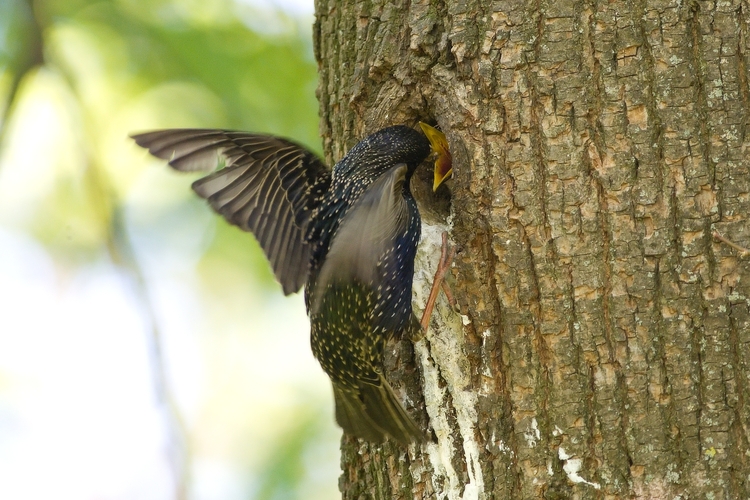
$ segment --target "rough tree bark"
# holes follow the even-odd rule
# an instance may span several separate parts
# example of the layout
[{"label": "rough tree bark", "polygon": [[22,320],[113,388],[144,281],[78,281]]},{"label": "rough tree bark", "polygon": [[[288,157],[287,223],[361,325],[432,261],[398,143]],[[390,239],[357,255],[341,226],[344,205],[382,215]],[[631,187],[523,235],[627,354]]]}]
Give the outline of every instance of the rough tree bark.
[{"label": "rough tree bark", "polygon": [[750,267],[742,252],[712,237],[715,230],[736,243],[750,245],[750,162],[746,157],[750,102],[748,66],[750,3],[741,1],[449,0],[344,2],[316,0],[315,48],[320,70],[321,129],[329,159],[338,159],[362,135],[386,125],[434,119],[447,135],[455,159],[450,212],[424,188],[426,171],[414,182],[425,220],[415,288],[415,307],[423,307],[425,282],[436,264],[440,230],[445,226],[459,249],[451,279],[461,315],[442,304],[429,332],[421,338],[400,341],[389,350],[389,374],[411,413],[436,434],[436,442],[406,450],[390,444],[374,446],[344,438],[340,487],[344,498],[513,498],[750,498]]}]

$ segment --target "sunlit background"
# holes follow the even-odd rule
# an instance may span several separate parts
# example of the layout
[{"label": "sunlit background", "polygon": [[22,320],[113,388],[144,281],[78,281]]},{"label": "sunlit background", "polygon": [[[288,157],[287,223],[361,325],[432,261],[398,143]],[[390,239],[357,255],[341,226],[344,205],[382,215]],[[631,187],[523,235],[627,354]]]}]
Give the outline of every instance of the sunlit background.
[{"label": "sunlit background", "polygon": [[135,146],[127,137],[132,132],[169,127],[218,127],[266,132],[289,137],[318,151],[316,69],[311,47],[312,0],[0,0],[0,499],[328,499],[337,497],[338,442],[329,383],[310,353],[307,322],[301,296],[284,297],[254,239],[219,219],[189,188],[194,176],[176,173]]}]

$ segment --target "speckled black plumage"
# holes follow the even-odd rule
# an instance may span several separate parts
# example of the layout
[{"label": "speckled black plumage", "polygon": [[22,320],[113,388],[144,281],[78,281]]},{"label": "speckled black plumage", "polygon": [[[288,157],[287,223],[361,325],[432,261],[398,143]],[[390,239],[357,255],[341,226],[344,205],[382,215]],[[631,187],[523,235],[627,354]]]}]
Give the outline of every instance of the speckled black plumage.
[{"label": "speckled black plumage", "polygon": [[305,299],[311,323],[312,351],[332,381],[336,403],[336,419],[346,432],[375,443],[389,436],[405,444],[424,437],[398,401],[383,374],[383,352],[385,340],[406,330],[411,320],[411,295],[414,259],[420,235],[420,216],[408,183],[414,170],[430,154],[430,142],[418,131],[401,125],[382,129],[359,142],[330,172],[313,153],[285,139],[238,132],[207,130],[165,130],[132,136],[136,142],[180,171],[224,167],[192,185],[226,220],[256,235],[286,293],[297,291],[305,279]]}]

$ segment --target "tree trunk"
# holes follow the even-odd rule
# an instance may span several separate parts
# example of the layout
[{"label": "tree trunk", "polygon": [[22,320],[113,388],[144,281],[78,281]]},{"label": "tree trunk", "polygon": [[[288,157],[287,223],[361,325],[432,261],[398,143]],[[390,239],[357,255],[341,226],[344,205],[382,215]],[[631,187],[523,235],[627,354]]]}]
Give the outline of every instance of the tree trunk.
[{"label": "tree trunk", "polygon": [[435,436],[435,442],[403,449],[391,443],[377,446],[343,438],[341,490],[345,499],[524,498],[750,498],[750,267],[743,251],[713,237],[714,231],[741,245],[750,245],[750,162],[746,157],[750,104],[748,65],[750,5],[747,1],[704,2],[679,0],[648,2],[505,1],[451,0],[345,2],[318,0],[315,45],[320,71],[321,130],[329,160],[337,159],[363,135],[389,124],[436,121],[448,137],[454,160],[450,216],[425,185],[431,175],[426,169],[414,182],[423,215],[423,238],[415,280],[415,308],[423,308],[444,226],[458,250],[450,281],[462,314],[453,313],[442,298],[427,334],[395,343],[388,356],[389,377],[410,413]]}]

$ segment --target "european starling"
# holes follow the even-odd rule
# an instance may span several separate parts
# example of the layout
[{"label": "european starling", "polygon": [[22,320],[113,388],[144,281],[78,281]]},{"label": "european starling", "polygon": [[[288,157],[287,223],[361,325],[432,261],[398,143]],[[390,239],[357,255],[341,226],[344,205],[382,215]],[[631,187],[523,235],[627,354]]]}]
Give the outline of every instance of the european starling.
[{"label": "european starling", "polygon": [[362,140],[330,171],[314,153],[286,139],[234,131],[187,129],[163,130],[134,135],[135,142],[180,171],[219,170],[193,183],[193,189],[229,222],[256,236],[286,294],[295,293],[305,283],[305,303],[311,323],[311,350],[333,383],[336,419],[345,432],[374,443],[390,437],[402,443],[424,440],[424,435],[402,407],[382,373],[385,339],[404,333],[411,323],[411,299],[414,259],[420,235],[420,216],[408,183],[415,169],[431,153],[431,142],[417,131],[405,126],[392,126],[378,131]]}]

